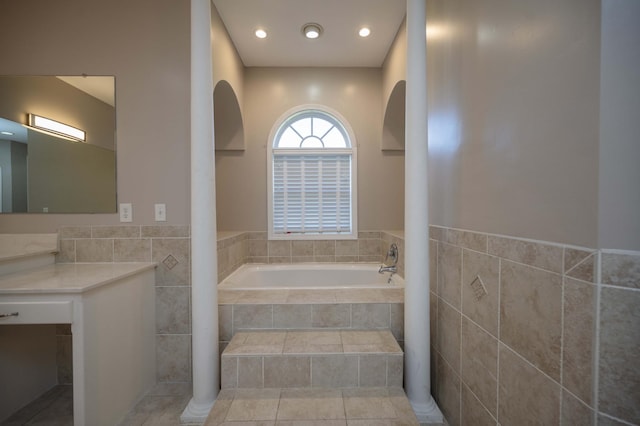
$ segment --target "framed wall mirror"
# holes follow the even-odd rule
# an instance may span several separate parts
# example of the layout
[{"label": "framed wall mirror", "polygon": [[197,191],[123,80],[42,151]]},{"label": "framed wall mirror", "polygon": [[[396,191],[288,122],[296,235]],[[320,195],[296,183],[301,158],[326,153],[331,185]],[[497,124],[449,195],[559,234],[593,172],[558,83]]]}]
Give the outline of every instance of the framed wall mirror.
[{"label": "framed wall mirror", "polygon": [[115,78],[111,76],[0,76],[0,212],[5,213],[113,213],[117,212],[115,93]]}]

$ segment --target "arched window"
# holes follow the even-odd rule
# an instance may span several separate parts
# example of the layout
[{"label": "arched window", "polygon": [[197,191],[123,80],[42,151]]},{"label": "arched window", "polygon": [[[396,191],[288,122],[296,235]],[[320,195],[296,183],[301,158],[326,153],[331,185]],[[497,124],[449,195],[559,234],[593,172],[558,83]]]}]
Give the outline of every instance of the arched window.
[{"label": "arched window", "polygon": [[269,180],[269,239],[314,239],[326,238],[337,239],[357,237],[356,214],[356,152],[354,136],[344,119],[339,118],[338,114],[323,107],[301,107],[289,112],[275,124],[270,140],[268,160]]}]

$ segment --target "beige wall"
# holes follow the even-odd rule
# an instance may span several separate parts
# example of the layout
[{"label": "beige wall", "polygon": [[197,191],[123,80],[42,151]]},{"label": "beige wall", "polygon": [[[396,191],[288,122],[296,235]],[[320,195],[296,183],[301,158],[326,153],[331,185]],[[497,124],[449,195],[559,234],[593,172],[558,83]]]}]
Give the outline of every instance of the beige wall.
[{"label": "beige wall", "polygon": [[[395,38],[385,59],[382,68],[383,94],[384,106],[386,107],[387,102],[393,89],[399,81],[406,79],[406,51],[407,47],[406,24],[406,18],[400,26]],[[382,109],[384,114],[385,108]]]},{"label": "beige wall", "polygon": [[306,104],[323,104],[339,112],[350,123],[358,143],[358,224],[360,230],[377,229],[401,229],[403,225],[403,155],[396,153],[387,153],[380,150],[382,98],[380,69],[320,68],[246,68],[244,83],[244,114],[246,150],[241,152],[216,152],[216,168],[218,229],[227,231],[236,230],[267,231],[267,176],[266,150],[269,133],[277,119],[288,110],[296,106]]},{"label": "beige wall", "polygon": [[211,29],[212,27],[212,57],[213,79],[214,88],[219,81],[224,80],[230,84],[234,91],[239,102],[241,111],[244,88],[244,67],[238,54],[214,5],[212,3]]},{"label": "beige wall", "polygon": [[597,244],[598,179],[599,25],[599,0],[546,0],[537,2],[519,1],[506,4],[491,1],[448,0],[428,2],[428,25],[433,29],[428,38],[428,61],[430,180],[430,224],[593,247]]},{"label": "beige wall", "polygon": [[638,22],[640,15],[640,2],[633,0],[603,0],[602,5],[601,47],[600,130],[599,186],[600,190],[599,229],[599,247],[640,250],[640,168],[638,164],[640,157],[640,52],[640,26]]},{"label": "beige wall", "polygon": [[[189,84],[190,80],[189,55],[189,2],[166,0],[115,1],[75,0],[52,2],[45,0],[24,0],[19,2],[3,2],[0,25],[4,35],[12,34],[16,37],[0,37],[0,52],[12,59],[0,62],[0,74],[101,75],[114,75],[116,83],[117,164],[118,170],[118,201],[133,203],[134,224],[153,224],[153,203],[163,202],[167,204],[168,224],[189,222]],[[0,232],[53,232],[61,225],[102,224],[118,224],[118,214],[74,215],[13,214],[0,216]]]}]

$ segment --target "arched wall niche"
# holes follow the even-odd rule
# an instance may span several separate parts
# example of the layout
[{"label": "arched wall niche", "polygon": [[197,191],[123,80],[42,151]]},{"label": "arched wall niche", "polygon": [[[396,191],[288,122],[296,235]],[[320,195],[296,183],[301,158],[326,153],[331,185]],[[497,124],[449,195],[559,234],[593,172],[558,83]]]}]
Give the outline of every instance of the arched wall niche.
[{"label": "arched wall niche", "polygon": [[400,79],[395,85],[388,99],[384,115],[382,141],[382,150],[390,150],[403,151],[405,148],[405,110],[406,82]]},{"label": "arched wall niche", "polygon": [[213,95],[214,105],[214,119],[215,149],[219,151],[236,151],[245,149],[245,142],[243,121],[240,106],[236,95],[231,85],[226,80],[221,80],[215,86]]}]

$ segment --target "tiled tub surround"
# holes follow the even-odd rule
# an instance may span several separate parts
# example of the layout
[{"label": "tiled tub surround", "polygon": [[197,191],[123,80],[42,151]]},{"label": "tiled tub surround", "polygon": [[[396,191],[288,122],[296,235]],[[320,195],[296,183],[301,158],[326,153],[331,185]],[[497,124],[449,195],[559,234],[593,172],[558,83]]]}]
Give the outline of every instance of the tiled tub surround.
[{"label": "tiled tub surround", "polygon": [[[159,225],[155,226],[91,226],[61,227],[58,233],[60,250],[56,258],[56,263],[95,262],[118,262],[151,261],[157,262],[156,281],[157,378],[159,382],[191,382],[190,259],[190,226]],[[218,232],[218,281],[223,279],[244,263],[345,262],[380,262],[389,245],[385,239],[390,239],[392,234],[376,231],[360,232],[358,240],[288,241],[267,242],[267,232]],[[60,328],[58,332],[58,351],[61,376],[70,381],[67,366],[71,364],[70,353],[66,349],[70,340],[68,333]],[[403,246],[400,250],[399,272],[402,276],[403,252]]]},{"label": "tiled tub surround", "polygon": [[224,349],[233,336],[239,331],[254,330],[292,330],[296,329],[319,330],[331,329],[336,330],[387,329],[391,331],[398,342],[402,345],[404,332],[404,294],[402,288],[390,288],[386,289],[360,289],[292,290],[281,289],[277,290],[219,290],[219,307],[220,351]]},{"label": "tiled tub surround", "polygon": [[515,425],[534,424],[557,425],[587,425],[640,424],[640,257],[640,253],[598,250],[484,234],[448,228],[430,227],[432,383],[434,394],[450,425]]},{"label": "tiled tub surround", "polygon": [[304,331],[291,330],[287,331],[242,331],[237,333],[222,355],[221,364],[221,388],[345,388],[368,387],[401,387],[403,382],[403,352],[389,330],[332,330]]}]

